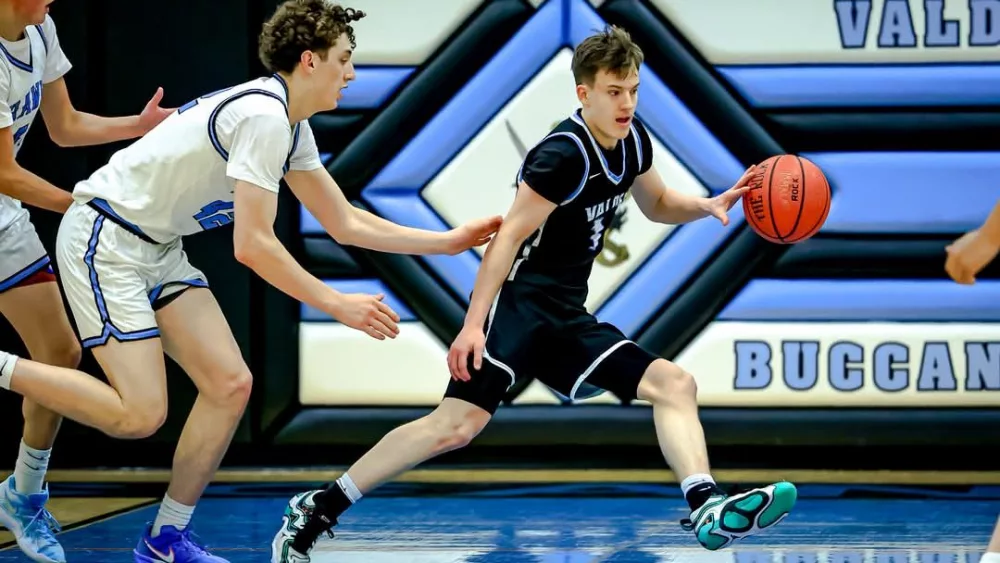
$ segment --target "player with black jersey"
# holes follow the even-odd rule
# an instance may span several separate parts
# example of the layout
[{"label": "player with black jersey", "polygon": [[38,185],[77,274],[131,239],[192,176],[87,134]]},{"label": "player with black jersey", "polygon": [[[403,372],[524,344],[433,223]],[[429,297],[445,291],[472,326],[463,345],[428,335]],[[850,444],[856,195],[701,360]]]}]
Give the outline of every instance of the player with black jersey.
[{"label": "player with black jersey", "polygon": [[585,308],[590,272],[603,244],[604,234],[630,190],[644,216],[654,221],[673,225],[712,216],[728,225],[727,211],[741,199],[755,170],[753,166],[727,191],[713,198],[692,197],[667,188],[654,168],[650,138],[635,116],[642,53],[625,31],[613,27],[585,39],[574,51],[573,68],[581,107],[529,151],[518,173],[518,193],[494,240],[487,249],[475,284],[465,324],[447,355],[452,378],[441,404],[429,415],[392,430],[330,487],[293,496],[272,544],[272,563],[305,563],[317,536],[330,529],[345,510],[374,488],[429,458],[466,445],[484,428],[517,377],[532,376],[569,399],[580,399],[582,385],[609,391],[622,398],[641,399],[651,402],[657,435],[664,457],[678,478],[692,514],[681,525],[694,532],[700,544],[713,551],[779,522],[793,508],[798,494],[793,484],[782,482],[730,496],[720,490],[711,476],[704,435],[698,416],[695,378],[677,365],[641,349],[614,326],[597,321]]}]

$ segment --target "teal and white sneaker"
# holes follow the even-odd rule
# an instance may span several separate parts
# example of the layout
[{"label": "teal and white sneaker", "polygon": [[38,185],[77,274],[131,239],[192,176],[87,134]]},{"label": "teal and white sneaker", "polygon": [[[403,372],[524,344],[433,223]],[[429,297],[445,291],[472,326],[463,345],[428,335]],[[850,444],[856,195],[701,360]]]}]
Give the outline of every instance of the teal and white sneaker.
[{"label": "teal and white sneaker", "polygon": [[66,563],[65,552],[53,533],[62,530],[57,521],[45,508],[49,495],[47,487],[40,493],[28,495],[21,494],[16,491],[14,476],[12,475],[0,485],[0,523],[13,533],[20,548],[28,558],[40,563]]},{"label": "teal and white sneaker", "polygon": [[[271,550],[271,563],[310,563],[311,560],[308,553],[321,533],[325,532],[330,538],[334,537],[330,528],[337,523],[335,519],[331,521],[317,513],[314,497],[324,489],[320,489],[302,493],[293,497],[289,502],[282,517],[282,525],[272,541]],[[298,552],[293,546],[300,534],[303,542],[310,547],[305,553]],[[324,522],[319,526],[313,524],[306,530],[306,524],[316,518],[321,518]]]},{"label": "teal and white sneaker", "polygon": [[689,519],[681,520],[681,527],[688,531],[694,531],[700,544],[708,550],[717,550],[728,546],[733,542],[750,536],[758,532],[771,527],[783,520],[793,508],[797,499],[797,488],[790,482],[779,482],[774,484],[728,496],[719,495],[711,497],[702,507],[692,513]]}]

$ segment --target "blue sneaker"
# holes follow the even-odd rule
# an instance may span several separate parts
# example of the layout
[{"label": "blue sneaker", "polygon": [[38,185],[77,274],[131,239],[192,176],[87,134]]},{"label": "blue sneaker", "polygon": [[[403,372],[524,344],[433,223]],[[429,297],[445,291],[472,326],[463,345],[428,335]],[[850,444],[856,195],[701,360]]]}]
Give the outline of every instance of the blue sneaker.
[{"label": "blue sneaker", "polygon": [[152,524],[148,524],[134,552],[134,563],[230,563],[226,560],[210,554],[192,538],[190,528],[180,531],[173,526],[164,526],[158,536],[151,538]]},{"label": "blue sneaker", "polygon": [[790,482],[779,482],[774,484],[729,496],[721,495],[711,497],[702,507],[692,513],[689,519],[681,520],[682,529],[694,532],[700,544],[708,550],[717,550],[775,525],[784,519],[795,505],[797,498],[797,488]]},{"label": "blue sneaker", "polygon": [[40,563],[66,563],[65,552],[53,533],[61,530],[57,521],[45,508],[49,495],[47,487],[40,493],[26,495],[16,492],[14,475],[10,475],[0,486],[0,523],[13,533],[20,548],[28,558]]}]

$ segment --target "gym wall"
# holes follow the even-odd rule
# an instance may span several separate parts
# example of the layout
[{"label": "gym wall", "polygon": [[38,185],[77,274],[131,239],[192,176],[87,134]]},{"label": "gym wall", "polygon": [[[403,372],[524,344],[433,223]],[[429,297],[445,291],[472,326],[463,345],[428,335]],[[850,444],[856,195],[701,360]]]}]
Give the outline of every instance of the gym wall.
[{"label": "gym wall", "polygon": [[[974,287],[957,286],[943,275],[944,246],[982,221],[1000,196],[1000,112],[1000,0],[760,0],[752,3],[697,0],[491,0],[359,0],[350,4],[369,15],[356,25],[358,74],[337,110],[311,119],[325,163],[353,203],[401,224],[441,230],[474,217],[504,212],[514,197],[514,178],[523,153],[577,106],[569,64],[573,45],[608,22],[626,27],[645,50],[638,114],[654,137],[655,165],[669,185],[690,194],[711,195],[727,189],[748,165],[779,153],[798,153],[820,165],[834,190],[829,219],[819,235],[794,247],[768,244],[748,229],[737,206],[726,229],[711,219],[678,227],[650,224],[631,203],[623,207],[593,273],[588,305],[598,318],[617,324],[636,341],[694,373],[712,447],[916,447],[997,445],[1000,408],[1000,266],[989,266]],[[482,250],[451,257],[392,256],[339,246],[287,192],[282,197],[279,233],[306,268],[341,291],[383,292],[404,321],[396,341],[377,342],[279,294],[232,260],[228,229],[191,238],[192,261],[209,275],[256,378],[254,399],[231,460],[260,460],[270,452],[326,446],[317,461],[340,463],[396,425],[433,409],[448,381],[445,353],[461,325]],[[138,110],[158,84],[165,87],[170,105],[263,72],[255,58],[256,32],[276,1],[225,4],[225,19],[236,24],[193,33],[188,56],[178,57],[174,42],[138,42],[142,7],[101,27],[86,27],[69,16],[73,3],[52,8],[60,30],[76,25],[81,40],[65,47],[72,61],[86,56],[86,74],[76,69],[70,89],[87,93],[87,104],[119,113]],[[605,394],[571,405],[538,382],[521,381],[475,445],[530,452],[536,457],[574,445],[633,447],[634,460],[657,458],[649,406]],[[194,392],[173,366],[169,423],[151,442],[175,440]],[[190,16],[156,23],[165,38],[217,13],[192,0]],[[148,69],[114,65],[120,43],[157,61]],[[76,150],[38,148],[57,162],[81,158]],[[101,163],[92,155],[72,172],[83,175]],[[5,395],[3,419],[19,424]]]}]

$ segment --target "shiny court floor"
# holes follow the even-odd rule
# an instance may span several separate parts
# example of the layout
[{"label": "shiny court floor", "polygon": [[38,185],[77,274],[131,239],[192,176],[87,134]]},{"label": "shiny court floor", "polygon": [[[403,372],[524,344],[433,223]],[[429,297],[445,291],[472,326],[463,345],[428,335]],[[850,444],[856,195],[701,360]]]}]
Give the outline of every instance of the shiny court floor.
[{"label": "shiny court floor", "polygon": [[[578,484],[557,486],[486,486],[473,490],[432,490],[425,487],[396,487],[364,500],[342,518],[335,540],[322,539],[313,554],[314,563],[613,563],[691,562],[696,563],[977,563],[1000,511],[1000,487],[927,490],[903,487],[802,486],[797,510],[775,529],[722,552],[705,552],[677,524],[686,512],[675,486]],[[268,546],[288,497],[305,488],[301,485],[214,486],[196,514],[195,531],[215,552],[235,563],[269,561]],[[73,524],[60,535],[71,563],[107,563],[132,560],[131,552],[143,524],[155,517],[155,498],[129,495],[93,486],[55,486],[54,494],[96,507],[106,504],[110,510]],[[29,561],[9,544],[0,553],[0,561]]]}]

